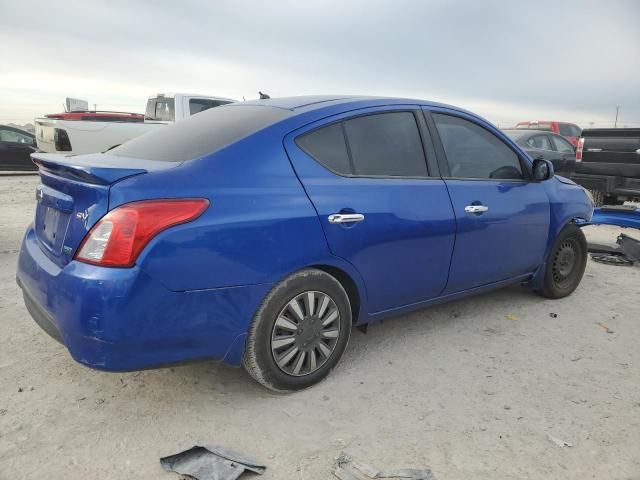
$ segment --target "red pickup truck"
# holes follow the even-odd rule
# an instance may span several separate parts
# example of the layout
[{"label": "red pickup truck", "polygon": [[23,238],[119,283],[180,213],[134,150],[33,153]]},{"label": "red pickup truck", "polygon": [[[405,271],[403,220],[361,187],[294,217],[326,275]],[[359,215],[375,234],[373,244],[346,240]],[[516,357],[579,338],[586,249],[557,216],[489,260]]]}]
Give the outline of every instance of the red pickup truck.
[{"label": "red pickup truck", "polygon": [[528,129],[548,131],[561,135],[565,138],[577,149],[579,139],[582,131],[578,126],[572,123],[553,121],[523,121],[516,124],[516,129]]}]

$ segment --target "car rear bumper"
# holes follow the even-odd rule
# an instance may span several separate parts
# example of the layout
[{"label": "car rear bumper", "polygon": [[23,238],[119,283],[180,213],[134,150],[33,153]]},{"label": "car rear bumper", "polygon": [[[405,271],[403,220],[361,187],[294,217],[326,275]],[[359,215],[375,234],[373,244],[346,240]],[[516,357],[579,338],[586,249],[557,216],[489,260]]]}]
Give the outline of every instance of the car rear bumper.
[{"label": "car rear bumper", "polygon": [[236,366],[240,364],[244,348],[244,337],[254,312],[272,285],[268,284],[178,292],[169,290],[137,266],[125,269],[98,267],[74,261],[62,268],[53,263],[42,251],[31,226],[25,236],[19,256],[17,281],[23,292],[27,309],[36,322],[50,335],[65,345],[75,360],[92,368],[111,371],[129,371],[200,359],[221,360]]}]

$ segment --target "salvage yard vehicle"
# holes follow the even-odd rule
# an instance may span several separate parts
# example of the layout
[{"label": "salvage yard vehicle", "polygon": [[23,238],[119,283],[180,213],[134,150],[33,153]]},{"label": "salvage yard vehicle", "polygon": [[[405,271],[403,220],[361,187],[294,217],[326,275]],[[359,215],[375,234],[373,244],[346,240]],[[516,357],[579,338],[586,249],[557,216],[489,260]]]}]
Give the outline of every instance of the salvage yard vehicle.
[{"label": "salvage yard vehicle", "polygon": [[30,156],[35,150],[35,140],[33,134],[10,126],[0,125],[0,171],[14,171],[37,170],[36,166],[31,160]]},{"label": "salvage yard vehicle", "polygon": [[63,114],[51,114],[35,120],[37,146],[40,151],[49,153],[82,154],[104,152],[142,134],[161,128],[170,123],[178,121],[210,108],[234,102],[234,100],[227,98],[175,93],[177,94],[158,94],[148,99],[145,116],[141,119],[140,114],[128,114],[120,112],[67,112]]},{"label": "salvage yard vehicle", "polygon": [[298,390],[319,382],[337,364],[346,347],[353,325],[364,325],[386,317],[516,283],[525,283],[545,297],[560,298],[571,294],[580,283],[586,264],[586,241],[580,227],[590,220],[594,207],[585,189],[554,173],[548,160],[533,160],[497,128],[473,114],[451,106],[416,100],[366,97],[292,97],[221,106],[133,140],[106,153],[75,157],[33,154],[40,171],[35,221],[26,231],[19,257],[17,278],[30,314],[42,328],[65,345],[74,359],[97,370],[126,371],[197,359],[216,359],[235,366],[243,365],[254,379],[274,391]]},{"label": "salvage yard vehicle", "polygon": [[554,173],[570,178],[575,169],[576,158],[573,146],[566,140],[562,136],[546,131],[515,129],[503,129],[503,132],[506,134],[528,153],[532,159],[539,158],[549,160],[554,165]]},{"label": "salvage yard vehicle", "polygon": [[562,136],[573,145],[574,149],[578,145],[578,141],[581,135],[581,131],[580,127],[572,123],[555,121],[524,121],[516,124],[515,129],[528,129],[548,131]]},{"label": "salvage yard vehicle", "polygon": [[578,183],[591,191],[598,205],[620,205],[627,201],[640,199],[640,128],[612,128],[608,129],[585,129],[578,145],[576,171],[572,178]]}]

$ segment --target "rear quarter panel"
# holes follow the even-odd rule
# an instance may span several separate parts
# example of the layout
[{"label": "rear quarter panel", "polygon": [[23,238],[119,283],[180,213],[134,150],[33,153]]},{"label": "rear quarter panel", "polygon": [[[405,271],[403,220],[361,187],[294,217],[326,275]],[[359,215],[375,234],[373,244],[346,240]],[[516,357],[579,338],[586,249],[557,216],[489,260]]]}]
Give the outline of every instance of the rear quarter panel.
[{"label": "rear quarter panel", "polygon": [[280,135],[267,129],[206,157],[184,163],[181,167],[168,171],[132,177],[114,186],[111,192],[110,207],[145,198],[205,197],[209,199],[210,205],[203,215],[193,222],[171,228],[153,239],[136,262],[150,275],[174,291],[193,290],[276,282],[293,272],[305,267],[319,264],[330,265],[347,270],[349,266],[330,254],[316,213],[297,178],[284,151]]}]

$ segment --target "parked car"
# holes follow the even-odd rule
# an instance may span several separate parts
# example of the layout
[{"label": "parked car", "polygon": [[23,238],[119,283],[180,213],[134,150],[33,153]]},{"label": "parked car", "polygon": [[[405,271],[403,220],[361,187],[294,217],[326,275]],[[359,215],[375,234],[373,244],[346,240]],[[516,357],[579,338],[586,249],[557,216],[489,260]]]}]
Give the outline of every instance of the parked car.
[{"label": "parked car", "polygon": [[74,111],[60,119],[61,113],[35,119],[37,146],[40,151],[50,153],[61,152],[72,155],[103,152],[150,131],[163,128],[168,124],[178,121],[210,108],[233,102],[235,100],[219,97],[211,97],[189,94],[160,94],[150,97],[147,103],[145,116],[142,123],[138,114],[121,114],[113,116],[102,115],[98,118],[94,115],[79,115],[80,118],[69,118],[74,115]]},{"label": "parked car", "polygon": [[141,369],[205,357],[244,367],[260,384],[275,390],[297,390],[317,383],[337,364],[346,347],[352,325],[363,325],[394,315],[523,281],[549,299],[568,296],[578,286],[586,264],[586,243],[580,227],[590,220],[594,207],[585,189],[554,173],[549,160],[533,160],[497,128],[469,112],[436,103],[391,98],[301,97],[254,101],[222,106],[132,140],[106,153],[73,157],[33,154],[41,175],[34,224],[27,229],[19,256],[17,278],[30,314],[46,331],[65,344],[74,359],[93,368],[115,371]]},{"label": "parked car", "polygon": [[0,125],[0,170],[7,171],[38,170],[36,166],[32,161],[30,156],[35,150],[35,138],[31,133],[9,126]]},{"label": "parked car", "polygon": [[576,158],[574,148],[565,138],[559,135],[546,131],[515,129],[503,129],[504,133],[506,134],[529,154],[532,159],[539,158],[551,161],[554,167],[554,173],[570,178],[575,169]]},{"label": "parked car", "polygon": [[516,124],[515,129],[527,129],[540,130],[552,132],[560,135],[567,139],[573,146],[574,148],[577,147],[578,141],[581,135],[581,131],[580,127],[572,123],[553,121],[524,121]]},{"label": "parked car", "polygon": [[640,128],[611,128],[609,129],[584,129],[578,147],[576,169],[574,176],[576,182],[592,191],[597,204],[621,205],[628,200],[640,200]]}]

